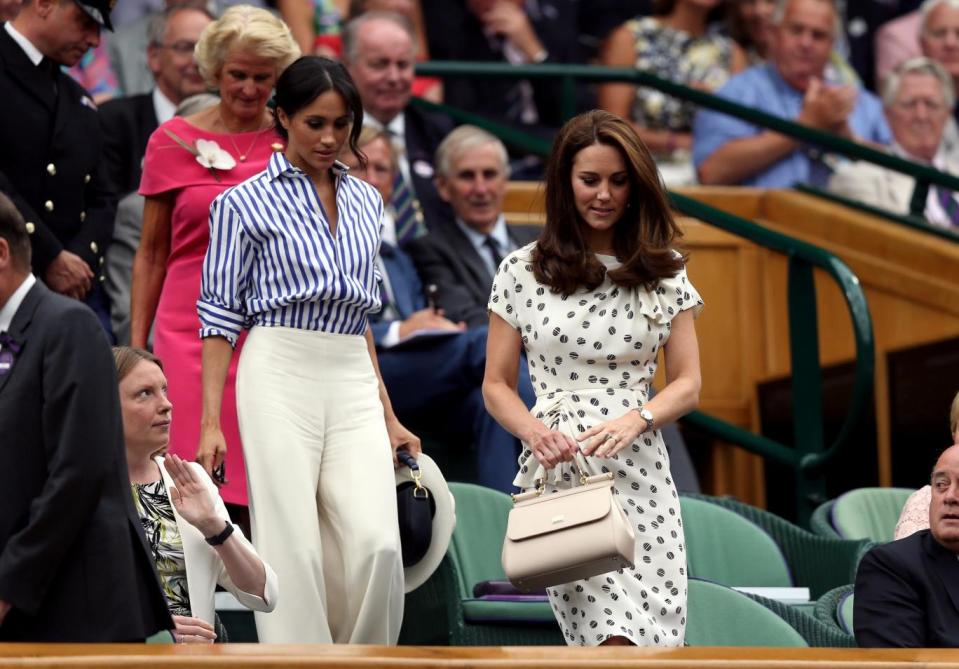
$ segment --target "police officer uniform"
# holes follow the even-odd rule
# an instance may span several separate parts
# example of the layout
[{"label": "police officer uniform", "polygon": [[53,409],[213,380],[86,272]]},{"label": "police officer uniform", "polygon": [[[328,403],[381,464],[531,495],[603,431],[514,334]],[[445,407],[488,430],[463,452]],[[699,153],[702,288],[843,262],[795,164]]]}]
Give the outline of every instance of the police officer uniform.
[{"label": "police officer uniform", "polygon": [[[85,90],[62,71],[60,66],[35,49],[27,49],[16,39],[10,23],[0,27],[0,147],[0,190],[11,198],[26,221],[32,244],[34,273],[43,279],[51,262],[63,249],[74,253],[87,263],[95,275],[87,301],[109,330],[109,310],[102,287],[104,255],[112,235],[116,203],[98,173],[102,141],[96,106]],[[78,5],[101,24],[109,29],[110,0],[86,0]]]}]

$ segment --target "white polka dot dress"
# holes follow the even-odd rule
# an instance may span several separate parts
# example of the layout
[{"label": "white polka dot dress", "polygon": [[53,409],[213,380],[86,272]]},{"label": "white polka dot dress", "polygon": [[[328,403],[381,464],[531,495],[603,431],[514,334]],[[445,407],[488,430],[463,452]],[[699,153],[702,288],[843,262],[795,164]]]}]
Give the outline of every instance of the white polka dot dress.
[{"label": "white polka dot dress", "polygon": [[[671,319],[683,309],[701,310],[703,302],[682,269],[675,277],[661,280],[655,290],[618,287],[607,278],[599,287],[564,297],[537,283],[529,263],[533,243],[505,257],[496,274],[488,308],[521,332],[537,401],[531,413],[548,425],[575,436],[596,424],[610,420],[645,404],[656,368],[658,352],[669,337]],[[669,458],[659,431],[645,433],[612,458],[587,458],[594,472],[614,472],[614,490],[636,533],[635,569],[617,571],[547,589],[558,622],[569,645],[596,646],[612,636],[623,636],[640,646],[681,646],[684,639],[687,591],[686,560],[678,497],[669,472]],[[568,462],[546,473],[527,447],[523,448],[515,484],[526,489],[545,479],[550,493],[573,486],[576,472]],[[610,269],[619,265],[614,257],[597,256]]]}]

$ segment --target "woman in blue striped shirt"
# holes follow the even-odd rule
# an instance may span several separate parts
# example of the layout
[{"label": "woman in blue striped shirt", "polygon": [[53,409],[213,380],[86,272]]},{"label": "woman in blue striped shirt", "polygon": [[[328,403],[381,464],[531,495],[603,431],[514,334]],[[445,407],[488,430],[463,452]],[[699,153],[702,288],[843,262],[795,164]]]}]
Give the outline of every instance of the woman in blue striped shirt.
[{"label": "woman in blue striped shirt", "polygon": [[247,468],[254,540],[259,553],[275,568],[283,594],[274,613],[256,617],[260,641],[283,643],[324,642],[395,644],[402,620],[403,584],[391,453],[401,447],[417,455],[420,441],[397,421],[378,370],[367,314],[381,308],[376,266],[383,202],[373,187],[350,176],[336,158],[345,142],[355,152],[363,114],[359,96],[343,65],[310,55],[294,62],[276,82],[276,130],[289,141],[285,153],[274,154],[266,170],[216,198],[210,212],[211,233],[198,305],[203,343],[203,413],[201,443],[220,444],[219,411],[225,375],[239,331],[250,328],[237,371],[237,409]]}]

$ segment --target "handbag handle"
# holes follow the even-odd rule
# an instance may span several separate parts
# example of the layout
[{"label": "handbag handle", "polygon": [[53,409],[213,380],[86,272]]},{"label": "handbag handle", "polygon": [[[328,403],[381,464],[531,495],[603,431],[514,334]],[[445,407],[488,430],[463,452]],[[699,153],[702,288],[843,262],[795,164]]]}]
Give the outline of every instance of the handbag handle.
[{"label": "handbag handle", "polygon": [[[612,480],[612,474],[608,472],[597,474],[592,473],[592,469],[582,451],[578,449],[574,456],[573,466],[578,470],[579,474],[578,483],[582,486],[606,480]],[[532,490],[516,494],[511,495],[513,502],[517,503],[538,497],[544,494],[546,486],[544,480],[538,478],[536,488]]]},{"label": "handbag handle", "polygon": [[396,451],[397,459],[409,468],[412,480],[415,486],[413,492],[413,496],[417,498],[428,498],[429,494],[428,489],[422,485],[422,473],[418,464],[413,456],[406,450],[400,449]]}]

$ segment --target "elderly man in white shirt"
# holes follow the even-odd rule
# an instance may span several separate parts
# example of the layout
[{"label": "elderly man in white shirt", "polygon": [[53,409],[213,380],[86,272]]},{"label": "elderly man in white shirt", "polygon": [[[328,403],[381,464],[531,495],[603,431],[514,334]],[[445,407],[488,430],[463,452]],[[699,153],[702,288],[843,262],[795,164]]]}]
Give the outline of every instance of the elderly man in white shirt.
[{"label": "elderly man in white shirt", "polygon": [[[959,175],[959,163],[953,155],[945,150],[944,133],[955,102],[955,92],[951,78],[939,64],[929,58],[914,58],[903,63],[886,79],[883,90],[883,103],[888,122],[894,137],[891,152],[905,159],[930,165],[939,170]],[[865,162],[842,164],[829,181],[829,190],[840,195],[899,214],[907,214],[915,182],[910,176]],[[953,191],[933,184],[929,189],[924,214],[930,224],[959,230],[959,204]]]}]

